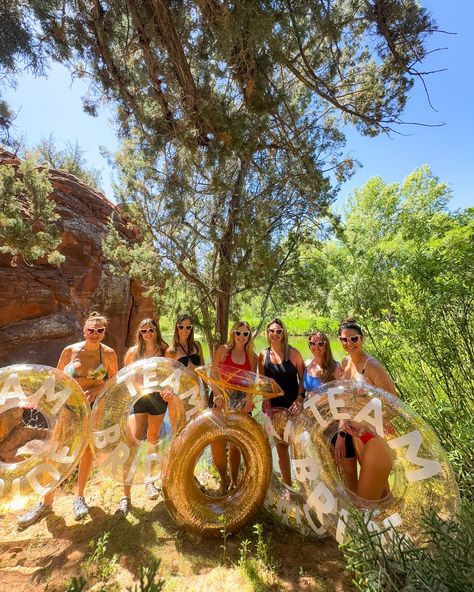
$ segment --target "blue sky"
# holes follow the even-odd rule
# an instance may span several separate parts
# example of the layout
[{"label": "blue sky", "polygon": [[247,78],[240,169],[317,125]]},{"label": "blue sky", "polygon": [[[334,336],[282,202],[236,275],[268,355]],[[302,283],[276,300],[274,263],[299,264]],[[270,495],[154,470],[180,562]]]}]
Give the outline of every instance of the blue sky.
[{"label": "blue sky", "polygon": [[[346,129],[347,141],[346,151],[361,162],[362,167],[342,188],[337,202],[342,202],[351,191],[362,186],[370,177],[379,176],[389,183],[400,181],[413,170],[426,163],[441,180],[448,182],[453,190],[452,208],[474,206],[473,176],[474,152],[474,118],[472,105],[474,85],[471,62],[474,51],[472,24],[474,20],[474,2],[467,0],[448,2],[444,0],[426,0],[422,3],[433,14],[440,28],[457,35],[436,34],[429,42],[431,49],[448,48],[430,55],[424,69],[448,69],[427,78],[431,100],[437,111],[432,110],[419,83],[412,89],[407,107],[403,116],[404,121],[435,125],[445,123],[443,127],[424,127],[416,125],[404,125],[396,130],[405,135],[393,134],[389,137],[365,138],[352,129]],[[69,73],[60,65],[53,65],[46,78],[35,78],[27,74],[18,79],[16,89],[6,89],[5,98],[18,113],[15,123],[17,133],[23,133],[26,137],[28,145],[34,145],[43,137],[54,134],[59,149],[69,142],[77,142],[85,151],[85,156],[92,167],[102,171],[102,185],[108,198],[112,198],[111,172],[99,149],[100,145],[112,152],[118,147],[110,112],[105,105],[97,119],[83,113],[81,99],[88,89],[85,83],[79,80],[72,81]]]}]

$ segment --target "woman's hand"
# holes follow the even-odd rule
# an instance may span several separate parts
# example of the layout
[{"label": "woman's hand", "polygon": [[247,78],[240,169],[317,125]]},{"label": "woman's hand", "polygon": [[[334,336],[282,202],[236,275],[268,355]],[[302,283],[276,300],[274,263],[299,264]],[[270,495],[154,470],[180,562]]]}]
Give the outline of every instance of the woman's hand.
[{"label": "woman's hand", "polygon": [[164,401],[168,402],[172,400],[174,396],[174,394],[171,388],[169,387],[165,387],[160,393],[160,395]]},{"label": "woman's hand", "polygon": [[84,394],[87,402],[92,403],[94,403],[96,399],[100,393],[103,388],[101,384],[100,386],[97,386],[87,389],[84,390]]},{"label": "woman's hand", "polygon": [[293,416],[297,414],[301,408],[303,404],[304,399],[302,397],[298,396],[296,400],[291,405],[288,410],[290,416]]},{"label": "woman's hand", "polygon": [[270,400],[266,399],[262,402],[262,412],[267,415],[269,415],[270,412],[272,407],[271,406]]},{"label": "woman's hand", "polygon": [[255,407],[255,405],[252,397],[247,397],[249,398],[246,398],[242,411],[246,414],[250,413]]}]

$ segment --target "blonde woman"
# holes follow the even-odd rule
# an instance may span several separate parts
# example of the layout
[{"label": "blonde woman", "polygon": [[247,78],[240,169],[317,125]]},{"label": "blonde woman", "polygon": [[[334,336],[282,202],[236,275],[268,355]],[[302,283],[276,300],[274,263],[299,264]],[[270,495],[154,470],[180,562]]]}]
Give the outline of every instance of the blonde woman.
[{"label": "blonde woman", "polygon": [[[225,345],[221,345],[214,354],[212,362],[216,365],[254,372],[256,371],[258,360],[254,350],[251,327],[246,321],[238,321],[231,328],[228,341]],[[239,449],[232,444],[229,448],[229,458],[231,482],[229,483],[227,467],[226,441],[218,441],[211,444],[212,457],[221,479],[219,494],[224,495],[230,485],[234,487],[237,483],[241,456]],[[213,393],[213,401],[215,408],[222,408],[224,402],[221,394]],[[253,408],[253,402],[245,402],[242,413],[247,413]]]},{"label": "blonde woman", "polygon": [[[154,392],[139,399],[134,405],[129,420],[129,428],[137,440],[141,440],[146,429],[147,440],[150,446],[155,446],[159,439],[160,431],[168,405],[167,396],[164,392]],[[163,340],[157,321],[151,318],[146,318],[139,324],[136,335],[136,344],[127,351],[124,360],[124,366],[132,364],[136,360],[155,357],[163,357],[169,345]],[[124,484],[124,495],[121,499],[115,514],[124,516],[130,511],[131,503],[131,484]],[[145,487],[148,497],[153,500],[159,497],[160,492],[155,486],[153,482],[147,482]]]},{"label": "blonde woman", "polygon": [[[57,367],[76,380],[83,390],[88,402],[92,405],[102,389],[106,381],[118,372],[118,363],[115,351],[102,343],[106,334],[107,320],[105,316],[93,311],[86,320],[83,329],[84,340],[66,347],[61,354]],[[89,512],[84,496],[84,490],[92,468],[93,460],[91,449],[87,447],[81,459],[79,466],[77,489],[77,493],[73,503],[74,519],[79,520],[85,517]],[[55,490],[51,490],[40,503],[18,519],[19,528],[25,528],[39,521],[51,511],[54,498]]]},{"label": "blonde woman", "polygon": [[[258,363],[260,373],[275,380],[283,391],[283,395],[264,402],[263,407],[264,412],[269,412],[272,407],[282,407],[287,408],[290,414],[295,414],[300,408],[304,400],[305,392],[303,379],[305,368],[303,358],[297,349],[288,344],[288,334],[284,324],[280,319],[276,318],[267,324],[267,340],[269,347],[260,353]],[[279,464],[283,482],[291,487],[291,471],[288,444],[280,441],[276,446]]]}]

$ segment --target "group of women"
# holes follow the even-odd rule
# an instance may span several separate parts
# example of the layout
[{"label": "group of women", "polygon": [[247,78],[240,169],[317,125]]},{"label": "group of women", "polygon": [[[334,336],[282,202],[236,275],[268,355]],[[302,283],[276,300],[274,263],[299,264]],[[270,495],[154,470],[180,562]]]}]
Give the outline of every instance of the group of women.
[{"label": "group of women", "polygon": [[[218,365],[260,373],[275,380],[283,391],[283,395],[263,402],[263,411],[271,416],[273,407],[286,408],[290,416],[296,414],[303,404],[306,397],[319,386],[332,380],[349,379],[363,381],[390,392],[395,393],[393,382],[383,366],[363,350],[364,336],[360,326],[351,319],[341,323],[338,334],[343,348],[348,355],[340,364],[334,360],[326,333],[319,331],[311,333],[308,338],[308,346],[312,355],[305,363],[299,351],[289,344],[287,331],[283,322],[277,318],[269,322],[266,328],[268,347],[257,356],[254,350],[252,331],[248,322],[239,321],[232,326],[228,342],[215,351],[212,362]],[[391,458],[386,451],[386,442],[363,427],[340,422],[336,436],[332,440],[335,461],[340,465],[348,487],[360,498],[378,500],[388,493],[388,478],[391,468]],[[107,329],[107,319],[99,313],[92,313],[86,320],[83,330],[84,341],[66,347],[61,354],[57,367],[77,380],[91,406],[109,378],[113,377],[118,371],[117,355],[113,349],[103,344]],[[128,365],[139,359],[162,356],[176,360],[191,370],[205,363],[201,344],[194,339],[194,330],[191,318],[187,314],[177,318],[171,345],[163,340],[158,323],[153,319],[144,319],[138,326],[135,345],[128,350],[123,363]],[[161,427],[167,410],[172,424],[174,411],[173,394],[166,389],[140,399],[134,404],[129,420],[129,427],[135,437],[141,440],[145,435],[151,447],[158,442]],[[240,450],[236,447],[220,441],[212,444],[212,458],[220,477],[219,495],[223,495],[237,483],[240,465]],[[93,465],[92,451],[87,447],[79,464],[77,491],[73,504],[74,519],[80,520],[90,513],[83,493]],[[38,504],[18,519],[18,525],[23,528],[35,523],[51,511],[55,493],[54,489]],[[280,441],[276,446],[282,481],[291,487],[291,468],[288,444]],[[126,515],[131,508],[131,486],[126,484],[115,514]],[[223,396],[216,392],[210,399],[210,404],[218,413],[223,404]],[[153,482],[144,485],[149,499],[156,499],[160,492]],[[250,413],[253,407],[252,401],[246,398],[239,412]]]}]

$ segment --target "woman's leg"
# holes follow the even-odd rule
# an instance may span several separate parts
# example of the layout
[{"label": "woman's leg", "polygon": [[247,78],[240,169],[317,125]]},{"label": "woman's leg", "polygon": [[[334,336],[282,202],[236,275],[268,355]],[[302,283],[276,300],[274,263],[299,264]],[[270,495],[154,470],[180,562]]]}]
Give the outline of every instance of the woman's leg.
[{"label": "woman's leg", "polygon": [[147,439],[148,443],[154,447],[158,442],[161,428],[165,415],[166,414],[155,415],[147,414],[148,425],[147,430]]},{"label": "woman's leg", "polygon": [[361,460],[361,467],[358,484],[357,495],[361,498],[368,500],[378,500],[389,493],[388,480],[393,465],[392,454],[385,441],[378,437],[372,439],[365,444]]},{"label": "woman's leg", "polygon": [[347,486],[352,493],[357,493],[358,485],[357,462],[356,456],[351,458],[345,458],[342,462],[342,467],[344,474]]},{"label": "woman's leg", "polygon": [[[139,441],[142,439],[146,425],[147,419],[147,413],[134,413],[130,414],[128,421],[128,426],[131,434],[135,439]],[[124,483],[124,496],[129,497],[131,496],[131,484]]]},{"label": "woman's leg", "polygon": [[88,445],[83,454],[79,464],[78,478],[77,491],[77,497],[84,497],[84,490],[88,479],[90,475],[93,464],[93,458],[91,450]]},{"label": "woman's leg", "polygon": [[211,451],[213,462],[219,474],[221,483],[220,485],[219,492],[220,495],[224,495],[227,490],[229,482],[227,470],[226,440],[218,440],[211,443]]},{"label": "woman's leg", "polygon": [[239,448],[231,444],[229,452],[229,460],[231,476],[231,479],[234,486],[237,485],[239,473],[241,454]]},{"label": "woman's leg", "polygon": [[289,447],[287,443],[281,442],[276,445],[278,457],[279,466],[281,473],[282,479],[285,484],[291,487],[292,483],[291,476],[291,469],[289,453]]}]

